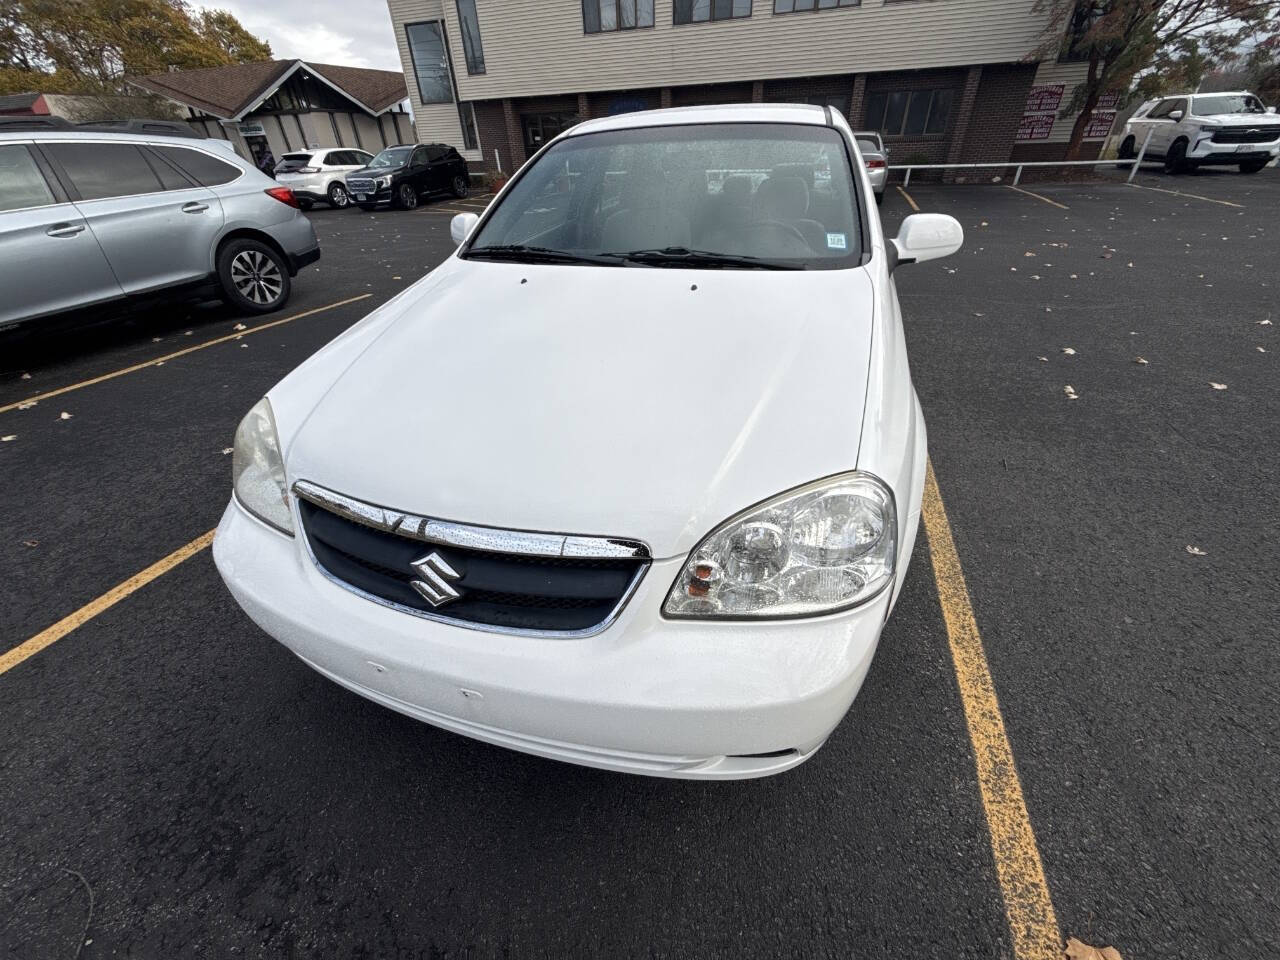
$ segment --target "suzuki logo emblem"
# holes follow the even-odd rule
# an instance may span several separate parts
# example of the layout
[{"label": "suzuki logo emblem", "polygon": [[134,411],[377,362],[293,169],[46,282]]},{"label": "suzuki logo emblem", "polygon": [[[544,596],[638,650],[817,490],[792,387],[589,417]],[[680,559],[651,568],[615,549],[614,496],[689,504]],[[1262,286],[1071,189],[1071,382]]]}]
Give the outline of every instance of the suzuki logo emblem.
[{"label": "suzuki logo emblem", "polygon": [[458,598],[461,594],[448,582],[461,577],[436,551],[413,562],[409,565],[423,579],[411,581],[410,586],[434,607],[438,607]]}]

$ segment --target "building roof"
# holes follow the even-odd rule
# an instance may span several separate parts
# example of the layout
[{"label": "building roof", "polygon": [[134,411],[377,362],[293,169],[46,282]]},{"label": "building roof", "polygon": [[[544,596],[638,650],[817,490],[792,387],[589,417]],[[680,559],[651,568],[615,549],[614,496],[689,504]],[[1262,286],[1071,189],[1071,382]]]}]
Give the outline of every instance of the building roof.
[{"label": "building roof", "polygon": [[225,119],[238,119],[265,99],[298,69],[305,69],[376,116],[408,96],[403,74],[398,72],[305,62],[301,60],[273,60],[259,62],[163,73],[131,78],[130,82],[141,88]]},{"label": "building roof", "polygon": [[43,94],[37,93],[22,93],[0,96],[0,113],[12,111],[25,111],[30,109]]}]

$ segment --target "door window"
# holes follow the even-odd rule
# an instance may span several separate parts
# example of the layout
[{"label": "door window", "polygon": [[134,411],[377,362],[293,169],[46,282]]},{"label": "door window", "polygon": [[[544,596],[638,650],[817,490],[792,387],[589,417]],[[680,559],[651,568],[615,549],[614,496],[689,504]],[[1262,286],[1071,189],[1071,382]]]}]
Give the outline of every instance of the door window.
[{"label": "door window", "polygon": [[424,165],[429,160],[428,155],[427,148],[423,147],[418,147],[413,152],[411,160],[411,166],[417,166]]},{"label": "door window", "polygon": [[91,200],[156,193],[162,189],[161,183],[138,147],[132,144],[89,142],[48,144],[47,149],[61,165],[83,200]]},{"label": "door window", "polygon": [[24,145],[0,145],[0,211],[14,210],[54,204],[54,198],[34,159]]},{"label": "door window", "polygon": [[433,162],[443,160],[446,156],[447,150],[442,146],[434,143],[426,148],[428,161]]},{"label": "door window", "polygon": [[147,160],[160,180],[164,191],[192,189],[192,183],[173,166],[157,155],[152,154],[147,156]]},{"label": "door window", "polygon": [[153,146],[154,150],[167,159],[171,161],[200,184],[207,187],[215,186],[227,183],[238,178],[242,172],[238,167],[213,157],[201,151],[181,147],[161,146]]}]

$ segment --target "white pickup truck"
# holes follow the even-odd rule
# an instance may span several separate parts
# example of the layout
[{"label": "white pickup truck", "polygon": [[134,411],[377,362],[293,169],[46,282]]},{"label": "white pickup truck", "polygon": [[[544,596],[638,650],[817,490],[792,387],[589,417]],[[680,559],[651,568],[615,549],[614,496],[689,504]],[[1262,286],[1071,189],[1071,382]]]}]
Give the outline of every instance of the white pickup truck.
[{"label": "white pickup truck", "polygon": [[1146,156],[1164,159],[1166,172],[1173,174],[1191,171],[1202,165],[1237,165],[1242,173],[1255,173],[1280,156],[1280,117],[1276,116],[1274,107],[1266,107],[1249,91],[1179,95],[1161,99],[1145,112],[1140,111],[1126,123],[1118,154],[1122,160],[1136,157],[1150,131]]}]

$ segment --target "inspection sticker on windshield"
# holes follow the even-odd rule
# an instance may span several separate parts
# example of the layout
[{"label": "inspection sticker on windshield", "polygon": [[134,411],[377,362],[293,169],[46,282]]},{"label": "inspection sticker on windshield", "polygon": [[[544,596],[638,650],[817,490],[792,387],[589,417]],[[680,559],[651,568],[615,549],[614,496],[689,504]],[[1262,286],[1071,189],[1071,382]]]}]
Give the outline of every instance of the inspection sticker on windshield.
[{"label": "inspection sticker on windshield", "polygon": [[827,233],[826,236],[827,247],[830,249],[846,249],[846,234],[842,233]]}]

